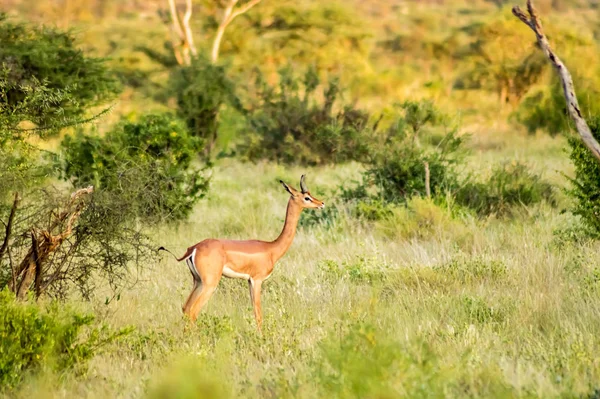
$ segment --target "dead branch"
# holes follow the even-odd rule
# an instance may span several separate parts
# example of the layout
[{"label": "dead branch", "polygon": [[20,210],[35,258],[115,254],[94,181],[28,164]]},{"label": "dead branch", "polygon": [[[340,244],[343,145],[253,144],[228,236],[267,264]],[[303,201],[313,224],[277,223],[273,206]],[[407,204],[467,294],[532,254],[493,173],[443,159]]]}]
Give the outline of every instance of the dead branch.
[{"label": "dead branch", "polygon": [[[23,259],[18,268],[10,288],[16,295],[20,299],[24,299],[33,282],[36,296],[37,297],[41,296],[44,290],[43,287],[44,267],[50,257],[72,233],[74,224],[85,207],[85,203],[80,199],[85,195],[93,193],[93,187],[90,186],[72,193],[68,202],[65,206],[63,211],[54,215],[47,228],[42,230],[31,229],[31,237],[32,243],[31,247]],[[62,227],[56,235],[52,233],[57,227]]]},{"label": "dead branch", "polygon": [[571,118],[575,123],[577,131],[584,143],[600,163],[600,145],[593,136],[590,129],[581,113],[577,99],[571,75],[566,67],[552,50],[543,30],[541,22],[533,5],[532,0],[527,0],[528,17],[518,6],[514,6],[512,10],[513,14],[529,27],[536,35],[539,46],[558,72],[562,85],[568,111]]},{"label": "dead branch", "polygon": [[220,49],[220,45],[224,34],[227,27],[234,19],[240,15],[244,14],[256,5],[262,1],[260,0],[251,0],[234,11],[234,7],[235,7],[239,0],[230,0],[227,6],[224,11],[222,20],[218,27],[215,38],[213,44],[211,55],[211,59],[214,64],[218,59]]},{"label": "dead branch", "polygon": [[43,273],[42,265],[40,259],[38,251],[38,246],[39,246],[37,238],[34,230],[32,228],[31,234],[33,257],[35,267],[34,290],[36,298],[40,297],[42,292],[41,289]]},{"label": "dead branch", "polygon": [[0,248],[0,261],[1,261],[8,247],[9,242],[12,231],[13,222],[20,199],[18,193],[15,193],[14,199],[9,216],[5,229],[5,236],[1,247]]}]

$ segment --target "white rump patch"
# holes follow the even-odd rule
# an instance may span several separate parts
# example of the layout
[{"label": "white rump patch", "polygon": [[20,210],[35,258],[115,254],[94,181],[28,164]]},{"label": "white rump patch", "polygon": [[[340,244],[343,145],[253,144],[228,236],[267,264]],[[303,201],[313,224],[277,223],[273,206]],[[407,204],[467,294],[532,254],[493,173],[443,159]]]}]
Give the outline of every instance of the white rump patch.
[{"label": "white rump patch", "polygon": [[188,266],[195,280],[200,281],[201,281],[201,278],[195,266],[195,265],[194,261],[196,252],[196,248],[194,248],[194,249],[189,257],[185,259],[186,263]]}]

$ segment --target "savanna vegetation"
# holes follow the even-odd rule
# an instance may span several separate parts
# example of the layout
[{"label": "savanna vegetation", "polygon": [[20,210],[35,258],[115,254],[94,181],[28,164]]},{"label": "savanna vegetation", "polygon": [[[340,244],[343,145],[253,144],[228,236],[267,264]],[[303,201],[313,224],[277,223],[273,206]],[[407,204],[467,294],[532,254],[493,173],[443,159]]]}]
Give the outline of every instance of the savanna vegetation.
[{"label": "savanna vegetation", "polygon": [[[0,7],[0,397],[147,397],[151,398],[296,397],[562,397],[595,398],[600,396],[600,242],[600,162],[580,138],[568,114],[560,80],[529,28],[511,14],[512,3],[499,0],[386,1],[248,0],[137,1],[5,0]],[[325,210],[304,210],[294,243],[263,287],[263,328],[257,332],[246,281],[225,279],[193,325],[180,312],[192,282],[187,266],[156,250],[161,245],[181,256],[187,247],[205,238],[274,239],[282,228],[288,196],[278,180],[294,185],[304,173],[313,195],[327,203]],[[600,20],[597,2],[584,0],[536,1],[548,39],[573,76],[581,111],[595,139],[600,139]]]}]

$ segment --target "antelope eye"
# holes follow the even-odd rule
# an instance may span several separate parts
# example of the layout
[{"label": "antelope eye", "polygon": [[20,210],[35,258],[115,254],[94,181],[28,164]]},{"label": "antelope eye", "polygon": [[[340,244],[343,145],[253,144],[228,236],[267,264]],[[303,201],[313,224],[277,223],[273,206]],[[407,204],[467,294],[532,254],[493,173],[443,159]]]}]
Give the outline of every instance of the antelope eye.
[{"label": "antelope eye", "polygon": [[304,199],[307,201],[311,201],[310,197],[305,197]]}]

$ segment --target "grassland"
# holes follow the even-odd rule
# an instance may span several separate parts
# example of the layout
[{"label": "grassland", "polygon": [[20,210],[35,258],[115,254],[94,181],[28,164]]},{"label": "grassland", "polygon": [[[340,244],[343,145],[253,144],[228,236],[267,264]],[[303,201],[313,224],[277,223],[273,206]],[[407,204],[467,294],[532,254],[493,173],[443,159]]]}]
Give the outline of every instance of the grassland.
[{"label": "grassland", "polygon": [[[559,212],[567,203],[563,197],[555,209],[546,204],[518,211],[515,217],[502,219],[455,215],[423,199],[412,200],[406,212],[380,223],[368,224],[347,215],[335,195],[336,188],[359,177],[359,165],[300,169],[268,164],[250,165],[224,160],[215,168],[212,190],[185,225],[154,232],[159,241],[176,252],[206,237],[274,239],[282,226],[287,196],[276,179],[294,181],[306,171],[313,194],[342,209],[339,217],[324,224],[300,227],[293,245],[263,289],[264,333],[256,333],[247,286],[242,280],[224,280],[195,325],[187,329],[180,307],[192,284],[188,270],[169,256],[140,270],[137,284],[106,305],[102,292],[91,302],[71,305],[96,313],[99,319],[114,327],[135,326],[135,331],[93,358],[86,373],[44,374],[28,382],[17,396],[25,397],[234,397],[596,397],[600,375],[600,267],[596,259],[597,243],[565,241],[556,232],[573,225],[573,216]],[[562,151],[563,139],[513,138],[509,135],[496,138],[496,149],[470,156],[468,165],[484,174],[491,163],[524,158],[558,185],[566,185],[562,172],[571,173]]]}]

